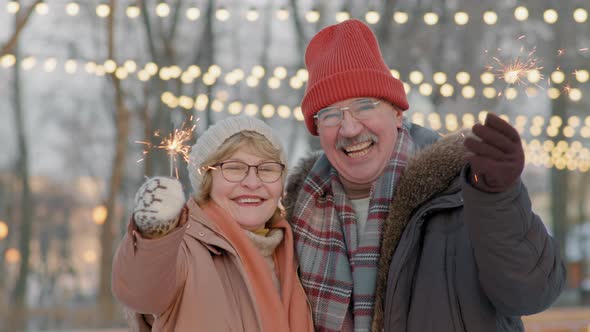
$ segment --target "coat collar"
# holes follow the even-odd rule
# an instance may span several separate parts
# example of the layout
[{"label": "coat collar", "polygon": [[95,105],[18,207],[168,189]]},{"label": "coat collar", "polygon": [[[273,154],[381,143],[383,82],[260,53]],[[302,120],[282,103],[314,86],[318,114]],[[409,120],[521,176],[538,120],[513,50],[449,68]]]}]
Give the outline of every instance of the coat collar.
[{"label": "coat collar", "polygon": [[236,251],[231,244],[220,232],[214,223],[208,219],[206,215],[193,197],[188,200],[187,205],[189,212],[189,219],[186,225],[186,234],[194,238],[202,244],[212,253],[216,255],[221,255],[224,251],[236,255]]}]

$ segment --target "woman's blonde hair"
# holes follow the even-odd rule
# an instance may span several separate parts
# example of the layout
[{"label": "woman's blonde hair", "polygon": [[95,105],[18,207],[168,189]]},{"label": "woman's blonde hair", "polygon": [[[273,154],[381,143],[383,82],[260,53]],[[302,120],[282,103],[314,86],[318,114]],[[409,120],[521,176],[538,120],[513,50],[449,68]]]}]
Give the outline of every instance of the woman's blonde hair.
[{"label": "woman's blonde hair", "polygon": [[[212,178],[211,171],[208,167],[214,165],[227,159],[236,152],[243,148],[248,148],[252,152],[262,158],[281,162],[281,150],[278,149],[268,140],[262,135],[253,131],[242,131],[227,138],[217,151],[212,154],[199,166],[203,179],[198,190],[194,196],[197,203],[203,203],[209,201],[212,187]],[[284,186],[287,171],[285,167],[281,179]],[[281,207],[277,207],[276,215],[281,212]]]}]

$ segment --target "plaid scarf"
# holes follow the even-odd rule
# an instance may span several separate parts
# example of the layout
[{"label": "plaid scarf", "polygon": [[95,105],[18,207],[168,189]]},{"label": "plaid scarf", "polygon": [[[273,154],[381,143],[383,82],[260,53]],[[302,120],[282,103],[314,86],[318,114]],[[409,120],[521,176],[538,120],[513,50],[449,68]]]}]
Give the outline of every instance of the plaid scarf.
[{"label": "plaid scarf", "polygon": [[398,132],[398,137],[392,158],[382,174],[372,186],[365,233],[357,237],[357,228],[355,212],[340,183],[337,171],[331,166],[324,153],[316,162],[305,180],[295,205],[292,222],[295,242],[300,264],[300,275],[302,283],[311,304],[316,331],[340,331],[351,306],[355,331],[369,331],[371,324],[375,298],[375,286],[380,252],[379,248],[384,224],[397,182],[414,150],[414,144],[408,132],[407,127],[403,126]]}]

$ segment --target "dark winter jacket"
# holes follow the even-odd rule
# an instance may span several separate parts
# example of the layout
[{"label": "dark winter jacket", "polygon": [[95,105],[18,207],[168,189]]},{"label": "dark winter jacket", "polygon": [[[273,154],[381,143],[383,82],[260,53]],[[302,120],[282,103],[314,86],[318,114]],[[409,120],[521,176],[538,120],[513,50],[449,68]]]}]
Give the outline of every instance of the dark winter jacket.
[{"label": "dark winter jacket", "polygon": [[[550,306],[562,290],[566,277],[565,268],[561,260],[557,243],[547,232],[539,217],[532,212],[529,196],[524,185],[520,181],[506,192],[494,194],[481,192],[470,185],[465,179],[464,157],[466,153],[460,134],[444,138],[419,152],[409,163],[398,185],[384,230],[376,294],[376,303],[373,321],[373,331],[406,331],[410,332],[447,331],[493,332],[500,331],[524,331],[520,316],[537,313]],[[303,161],[289,179],[285,204],[289,221],[301,185],[318,156]],[[434,138],[426,129],[418,127],[410,131],[418,147],[428,146]]]}]

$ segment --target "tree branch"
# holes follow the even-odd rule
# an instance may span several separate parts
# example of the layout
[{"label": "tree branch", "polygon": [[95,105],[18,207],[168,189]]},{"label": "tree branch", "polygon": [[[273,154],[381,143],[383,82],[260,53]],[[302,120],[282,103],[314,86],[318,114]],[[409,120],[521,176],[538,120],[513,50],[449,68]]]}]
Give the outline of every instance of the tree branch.
[{"label": "tree branch", "polygon": [[24,28],[27,24],[33,12],[36,5],[43,0],[36,0],[32,5],[27,8],[23,16],[19,17],[17,16],[18,23],[16,24],[16,28],[13,34],[10,38],[0,49],[0,57],[12,51],[16,44],[20,34]]}]

